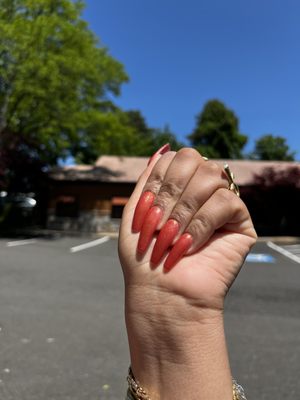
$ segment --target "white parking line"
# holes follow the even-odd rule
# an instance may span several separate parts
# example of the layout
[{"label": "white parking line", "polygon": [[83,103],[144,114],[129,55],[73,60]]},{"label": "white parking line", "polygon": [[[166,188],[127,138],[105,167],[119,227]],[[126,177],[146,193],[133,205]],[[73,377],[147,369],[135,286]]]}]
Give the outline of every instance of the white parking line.
[{"label": "white parking line", "polygon": [[70,252],[73,253],[81,251],[104,243],[108,241],[109,241],[110,238],[107,236],[105,236],[103,237],[92,241],[70,248]]},{"label": "white parking line", "polygon": [[35,239],[29,239],[25,240],[20,240],[7,242],[6,245],[7,247],[22,246],[24,245],[36,243],[38,241]]},{"label": "white parking line", "polygon": [[268,247],[269,247],[287,257],[300,264],[300,257],[297,256],[293,254],[289,251],[280,246],[277,245],[270,241],[267,242]]}]

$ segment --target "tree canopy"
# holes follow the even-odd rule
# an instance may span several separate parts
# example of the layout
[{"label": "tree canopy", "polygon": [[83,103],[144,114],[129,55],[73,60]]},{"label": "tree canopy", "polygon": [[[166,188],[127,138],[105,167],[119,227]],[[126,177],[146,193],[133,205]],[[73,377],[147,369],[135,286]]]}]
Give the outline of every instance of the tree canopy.
[{"label": "tree canopy", "polygon": [[[88,28],[87,23],[81,19],[83,1],[59,0],[0,0],[0,147],[2,163],[2,178],[14,169],[20,157],[40,166],[55,164],[59,158],[66,156],[75,148],[74,143],[85,145],[85,136],[99,134],[114,129],[119,129],[120,123],[119,118],[121,113],[117,112],[111,100],[111,96],[120,94],[120,85],[128,80],[122,64],[109,55],[108,50],[99,44],[98,40]],[[122,134],[132,137],[131,131]]]},{"label": "tree canopy", "polygon": [[[168,126],[161,129],[150,127],[139,110],[123,111],[114,104],[115,97],[119,95],[122,84],[128,82],[128,77],[122,64],[112,57],[107,49],[96,37],[82,18],[84,2],[80,0],[0,0],[0,189],[33,191],[44,170],[71,154],[78,162],[91,163],[101,154],[148,156],[155,152],[163,143],[169,142],[175,151],[182,146]],[[212,158],[240,158],[248,137],[239,132],[239,121],[233,111],[229,109],[219,100],[211,100],[206,103],[202,111],[197,115],[195,128],[189,136],[191,142],[202,154]],[[253,157],[260,159],[293,159],[294,154],[290,152],[283,138],[269,138],[257,142]]]},{"label": "tree canopy", "polygon": [[220,100],[209,100],[204,106],[203,111],[196,116],[196,126],[192,133],[188,137],[194,147],[198,149],[200,153],[210,158],[242,158],[242,150],[247,142],[247,137],[239,132],[239,123],[238,119],[232,110],[228,109]]},{"label": "tree canopy", "polygon": [[128,156],[150,156],[159,148],[166,143],[170,143],[172,149],[177,150],[183,146],[176,138],[175,134],[171,132],[170,128],[166,126],[162,129],[149,127],[142,113],[138,110],[130,110],[128,111],[116,110],[112,113],[107,113],[98,116],[86,131],[84,136],[80,142],[75,142],[72,148],[72,154],[76,154],[76,160],[81,163],[92,163],[100,154],[108,154]]},{"label": "tree canopy", "polygon": [[183,144],[177,140],[176,135],[173,133],[168,125],[166,125],[162,128],[157,128],[149,127],[144,117],[139,110],[131,110],[126,112],[128,120],[130,126],[135,129],[138,140],[138,142],[133,150],[132,155],[144,156],[148,156],[152,154],[159,148],[168,142],[174,152],[183,146]]},{"label": "tree canopy", "polygon": [[279,136],[275,136],[271,134],[266,134],[260,138],[256,141],[254,150],[252,154],[251,153],[251,158],[261,160],[270,160],[289,161],[294,161],[295,152],[290,151],[289,147],[286,142],[286,138]]}]

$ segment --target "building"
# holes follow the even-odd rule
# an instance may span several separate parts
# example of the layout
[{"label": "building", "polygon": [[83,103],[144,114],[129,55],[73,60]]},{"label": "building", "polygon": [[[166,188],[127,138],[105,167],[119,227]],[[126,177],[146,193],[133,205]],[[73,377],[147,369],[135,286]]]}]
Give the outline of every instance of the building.
[{"label": "building", "polygon": [[[83,165],[59,167],[53,169],[49,175],[48,228],[55,229],[96,232],[117,227],[115,223],[121,216],[122,210],[131,193],[140,174],[147,166],[148,158],[138,157],[108,156],[101,156],[94,165]],[[267,235],[281,234],[300,235],[300,164],[295,162],[279,162],[240,160],[214,160],[222,167],[227,161],[235,176],[235,181],[240,187],[242,197],[249,209],[259,234]]]}]

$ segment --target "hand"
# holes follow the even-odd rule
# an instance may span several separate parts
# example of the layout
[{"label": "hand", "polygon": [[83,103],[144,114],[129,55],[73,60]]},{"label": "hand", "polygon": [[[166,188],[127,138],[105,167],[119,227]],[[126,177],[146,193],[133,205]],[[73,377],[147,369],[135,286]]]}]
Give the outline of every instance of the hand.
[{"label": "hand", "polygon": [[[161,156],[157,155],[142,174],[132,195],[124,210],[119,239],[119,253],[125,279],[125,311],[133,372],[139,380],[149,388],[153,398],[171,399],[178,395],[174,387],[174,382],[179,383],[185,398],[192,399],[221,398],[226,399],[231,397],[231,376],[224,337],[223,318],[224,298],[240,269],[246,255],[256,240],[256,234],[249,214],[245,205],[237,195],[228,189],[228,180],[223,170],[212,161],[205,161],[196,150],[185,148],[176,153],[170,151]],[[212,390],[209,378],[219,381],[221,390]],[[198,382],[191,387],[186,387],[189,381]],[[187,394],[192,389],[193,393]]]},{"label": "hand", "polygon": [[[242,200],[234,193],[228,189],[228,181],[224,171],[212,161],[205,161],[194,149],[182,149],[178,153],[170,152],[153,161],[142,175],[133,194],[124,211],[120,236],[120,256],[127,284],[133,283],[144,287],[148,285],[154,286],[174,295],[178,295],[196,306],[210,310],[222,310],[225,296],[238,273],[248,252],[256,240],[256,234],[248,211]],[[132,233],[132,222],[137,203],[143,193],[153,193],[154,203],[146,218],[145,213],[149,207],[136,211],[134,223],[135,230],[141,230],[140,236],[136,233]],[[163,268],[163,258],[172,245],[171,250]],[[156,242],[155,230],[161,230]],[[186,252],[185,257],[179,257]]]}]

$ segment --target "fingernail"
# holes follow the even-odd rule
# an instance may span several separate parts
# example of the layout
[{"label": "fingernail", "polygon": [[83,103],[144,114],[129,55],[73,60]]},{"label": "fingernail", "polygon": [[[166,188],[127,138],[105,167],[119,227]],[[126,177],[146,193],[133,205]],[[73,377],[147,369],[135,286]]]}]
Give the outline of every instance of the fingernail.
[{"label": "fingernail", "polygon": [[154,158],[155,157],[159,154],[161,154],[161,155],[169,151],[170,151],[171,147],[170,149],[170,144],[168,143],[164,145],[153,154],[149,160],[147,165],[149,165]]},{"label": "fingernail", "polygon": [[173,248],[171,250],[164,264],[164,267],[166,271],[168,271],[184,256],[191,246],[193,242],[193,240],[192,236],[188,233],[184,233],[178,240],[175,244]]},{"label": "fingernail", "polygon": [[151,207],[154,201],[155,197],[154,193],[153,193],[149,191],[145,191],[141,196],[137,204],[134,215],[132,225],[132,233],[136,233],[140,232],[144,220],[147,213]]},{"label": "fingernail", "polygon": [[147,249],[152,239],[154,233],[162,217],[163,213],[162,209],[161,208],[157,206],[153,206],[148,212],[143,223],[140,234],[137,248],[139,253],[144,253]]},{"label": "fingernail", "polygon": [[156,265],[158,264],[168,248],[170,247],[172,243],[179,231],[179,223],[175,220],[170,218],[162,228],[159,234],[157,239],[151,256],[151,260],[152,264]]}]

